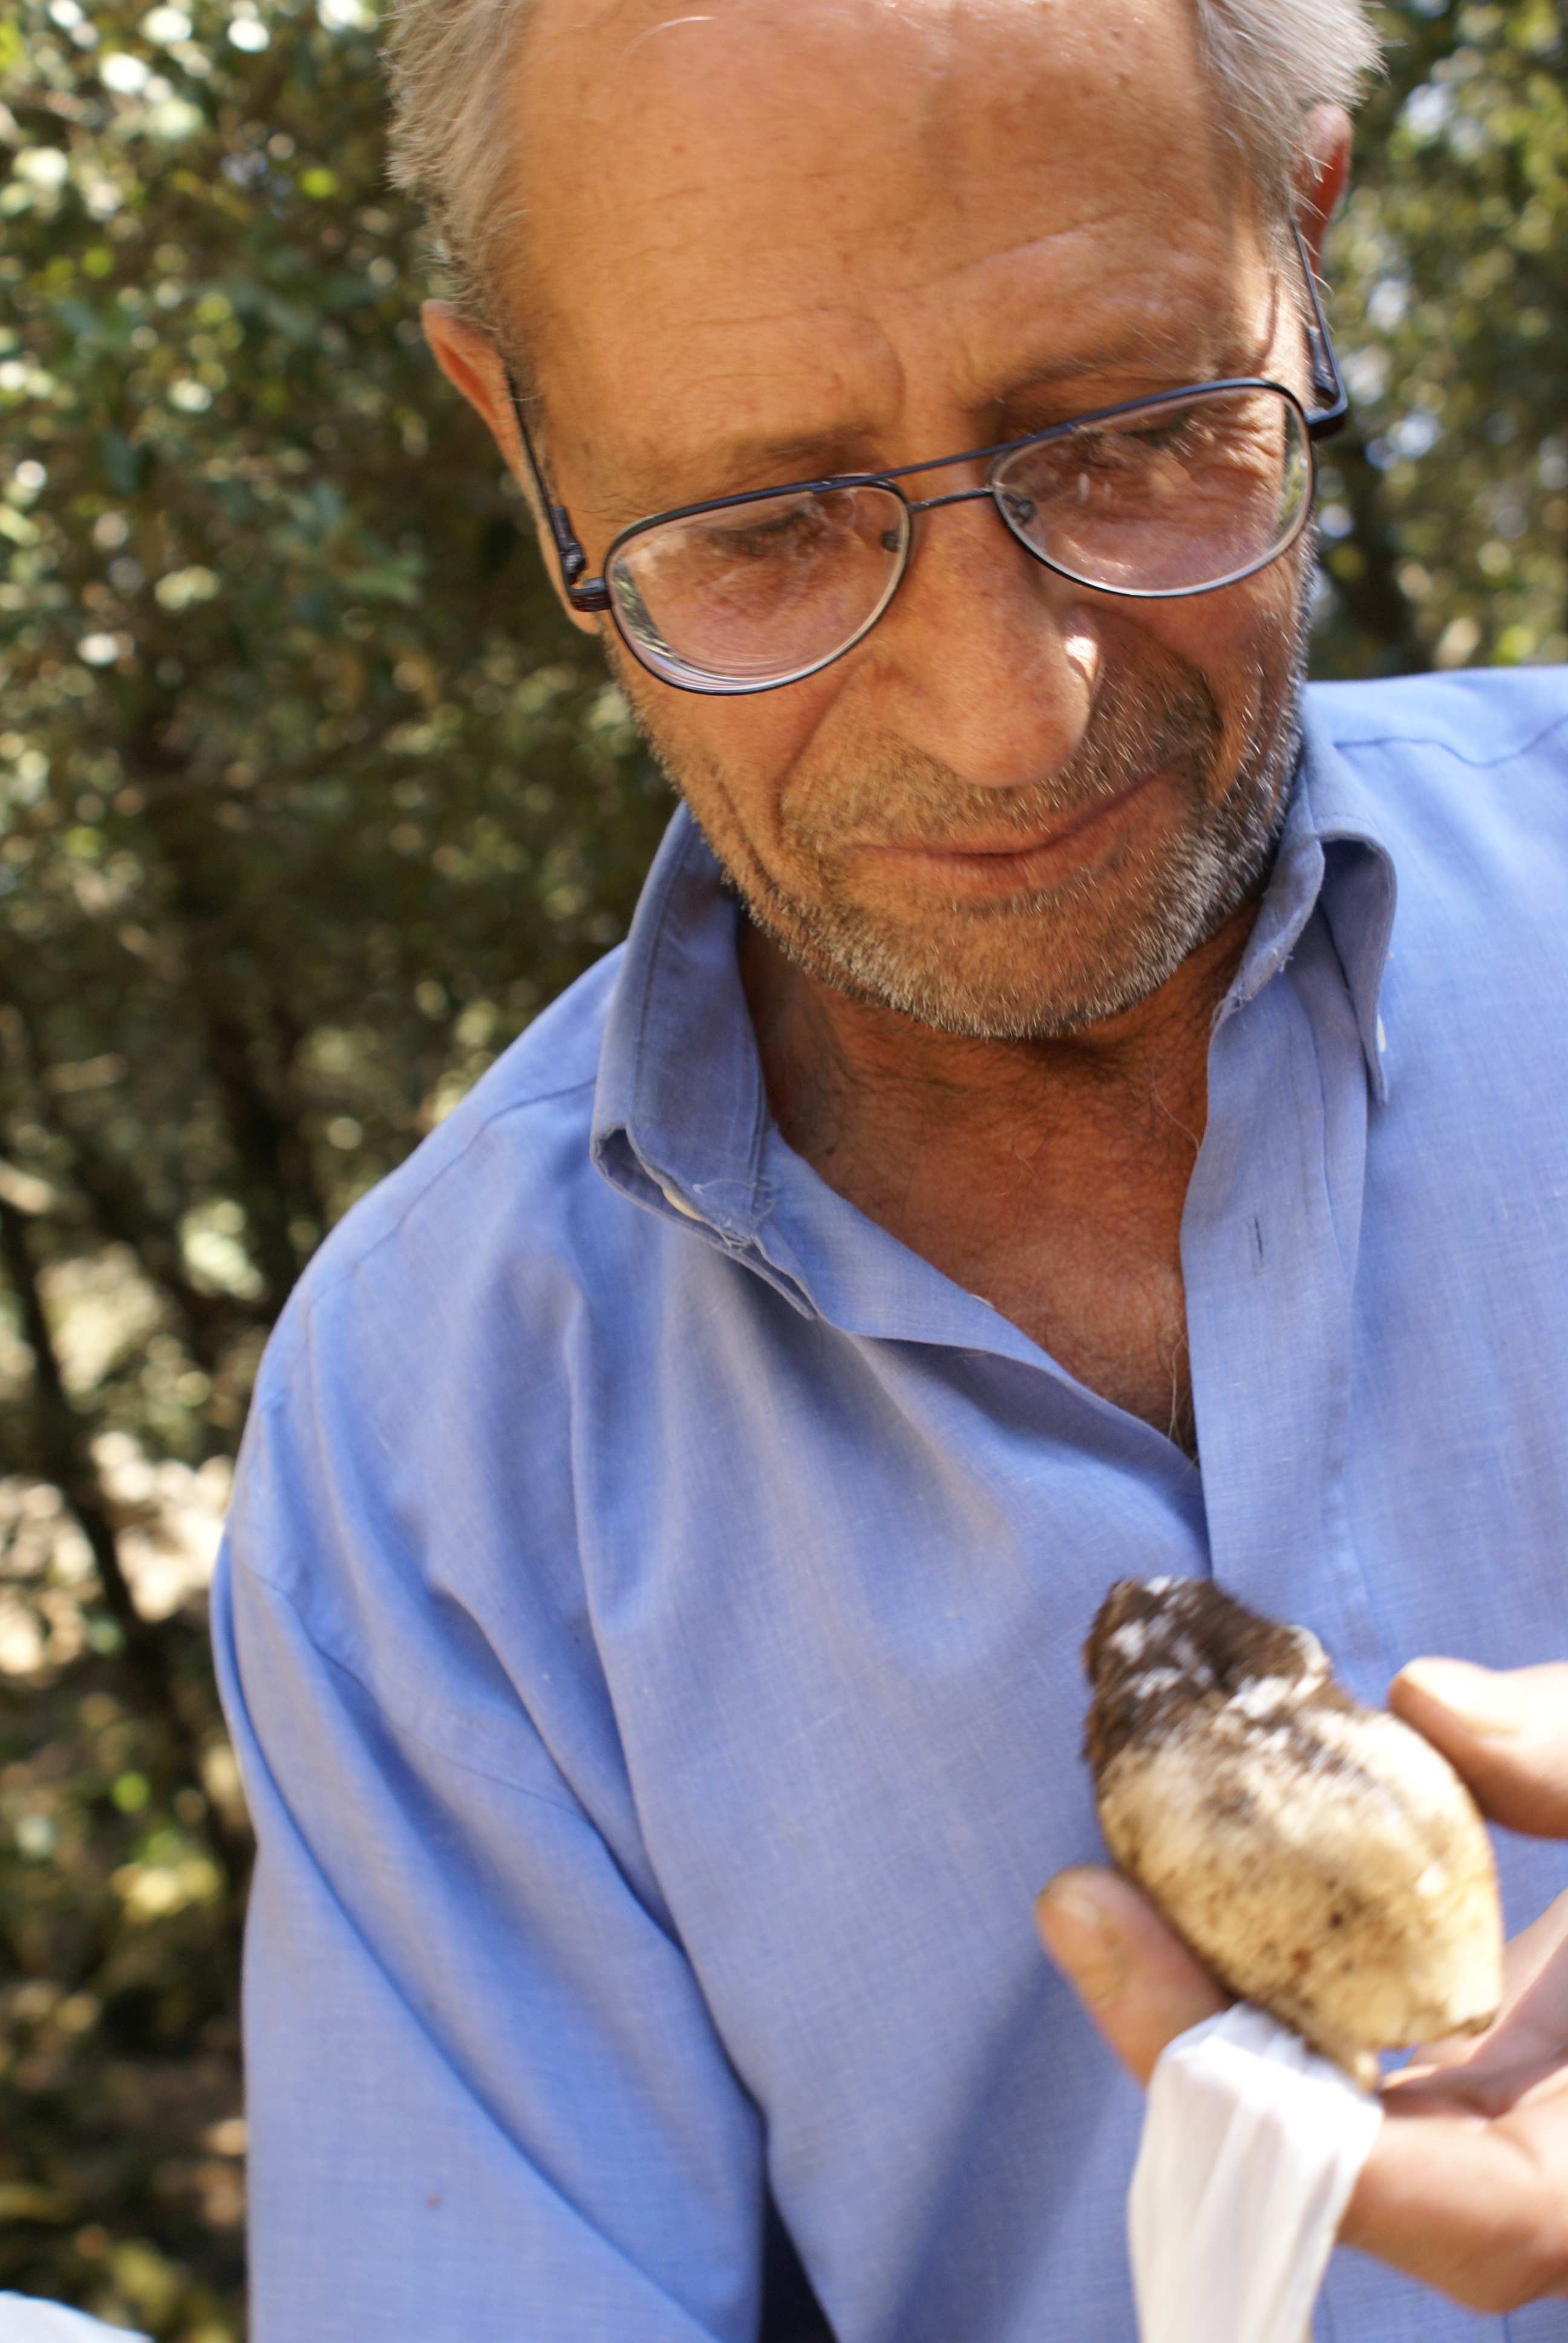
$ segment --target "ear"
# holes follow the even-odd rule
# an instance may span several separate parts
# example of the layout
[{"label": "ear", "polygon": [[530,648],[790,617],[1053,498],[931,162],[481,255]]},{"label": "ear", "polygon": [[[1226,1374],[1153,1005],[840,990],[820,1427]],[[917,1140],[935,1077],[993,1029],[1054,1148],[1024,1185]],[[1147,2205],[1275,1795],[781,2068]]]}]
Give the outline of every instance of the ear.
[{"label": "ear", "polygon": [[597,618],[573,609],[564,592],[558,558],[522,448],[508,369],[492,336],[447,302],[428,299],[421,306],[421,322],[426,340],[443,373],[485,422],[529,508],[547,568],[568,618],[579,630],[596,637],[600,633]]},{"label": "ear", "polygon": [[487,423],[510,468],[517,471],[520,452],[505,366],[492,337],[446,301],[427,300],[421,306],[421,322],[426,340],[444,374]]},{"label": "ear", "polygon": [[1324,105],[1314,108],[1308,118],[1306,137],[1295,169],[1293,188],[1298,225],[1315,267],[1320,266],[1326,230],[1347,183],[1352,129],[1350,116],[1341,107]]}]

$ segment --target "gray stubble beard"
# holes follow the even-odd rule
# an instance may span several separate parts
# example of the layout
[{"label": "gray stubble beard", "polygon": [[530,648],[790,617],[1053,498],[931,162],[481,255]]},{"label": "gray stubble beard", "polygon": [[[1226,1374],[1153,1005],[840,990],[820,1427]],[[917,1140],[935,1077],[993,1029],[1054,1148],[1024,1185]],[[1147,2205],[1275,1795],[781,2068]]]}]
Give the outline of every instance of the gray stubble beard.
[{"label": "gray stubble beard", "polygon": [[[654,729],[625,655],[613,661],[647,739],[755,924],[797,965],[833,988],[944,1033],[973,1041],[1055,1040],[1118,1016],[1148,998],[1261,887],[1274,850],[1300,746],[1299,696],[1305,655],[1304,611],[1289,669],[1282,677],[1255,661],[1247,743],[1229,787],[1216,798],[1211,785],[1224,730],[1217,702],[1201,670],[1171,654],[1151,671],[1107,678],[1076,754],[1045,782],[1009,791],[977,789],[917,751],[882,752],[834,787],[831,818],[824,829],[787,816],[781,827],[794,863],[816,873],[810,897],[789,890],[749,848],[744,870],[694,801],[687,779]],[[932,845],[1016,826],[1021,840],[1159,769],[1180,779],[1191,817],[1155,851],[1135,842],[1123,851],[1115,930],[1086,952],[1082,930],[1103,927],[1105,870],[1078,874],[1043,892],[982,906],[950,901],[945,932],[900,924],[855,900],[833,842],[860,833],[890,801],[899,807],[901,838]],[[990,969],[984,940],[1020,919],[1031,922],[1025,970]],[[720,776],[700,775],[696,797],[727,805]],[[979,954],[961,949],[966,934],[982,941]]]}]

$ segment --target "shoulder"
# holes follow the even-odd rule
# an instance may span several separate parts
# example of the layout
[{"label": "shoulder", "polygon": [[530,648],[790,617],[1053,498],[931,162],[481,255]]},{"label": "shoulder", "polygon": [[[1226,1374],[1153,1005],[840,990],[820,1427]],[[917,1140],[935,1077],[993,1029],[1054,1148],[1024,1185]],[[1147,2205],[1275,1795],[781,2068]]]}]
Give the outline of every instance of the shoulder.
[{"label": "shoulder", "polygon": [[574,1352],[585,1315],[606,1319],[638,1280],[628,1265],[658,1224],[602,1181],[588,1152],[603,1031],[618,970],[618,954],[597,965],[538,1019],[406,1162],[345,1216],[302,1276],[267,1345],[249,1413],[227,1525],[222,1597],[236,1644],[233,1697],[271,1707],[275,1736],[293,1697],[309,1704],[286,1729],[310,1733],[361,1699],[404,1755],[417,1743],[468,1769],[558,1803],[565,1795],[517,1682],[528,1684],[572,1745],[611,1747],[592,1651],[576,1629],[583,1606],[573,1479]]},{"label": "shoulder", "polygon": [[1308,691],[1309,735],[1332,749],[1395,863],[1402,904],[1409,905],[1412,887],[1435,886],[1454,908],[1466,895],[1493,914],[1504,896],[1520,905],[1553,902],[1568,871],[1568,667],[1478,670],[1353,684],[1314,685]]},{"label": "shoulder", "polygon": [[1478,769],[1534,759],[1560,772],[1568,750],[1568,666],[1485,669],[1351,683],[1319,683],[1309,686],[1308,703],[1317,725],[1341,753],[1355,761],[1359,752],[1403,750]]},{"label": "shoulder", "polygon": [[1395,1095],[1413,1107],[1424,1100],[1452,1135],[1461,1121],[1523,1150],[1523,1131],[1539,1121],[1543,1090],[1557,1092],[1568,1070],[1568,1032],[1555,1008],[1568,988],[1568,668],[1482,670],[1311,690],[1307,723],[1340,806],[1360,812],[1359,829],[1388,852],[1394,873],[1398,908],[1379,1001],[1390,1039],[1389,1071]]},{"label": "shoulder", "polygon": [[531,1239],[547,1247],[573,1191],[591,1178],[595,1191],[604,1186],[591,1172],[588,1142],[604,1031],[622,955],[617,950],[597,963],[538,1018],[404,1163],[356,1204],[315,1255],[289,1305],[288,1318],[321,1311],[343,1286],[361,1283],[368,1268],[387,1278],[444,1278],[456,1272],[459,1259]]},{"label": "shoulder", "polygon": [[235,1559],[296,1604],[311,1638],[367,1684],[419,1684],[419,1653],[447,1648],[439,1589],[461,1586],[467,1615],[485,1615],[510,1580],[533,1582],[548,1611],[569,1612],[576,1598],[570,1463],[574,1355],[585,1322],[608,1321],[646,1285],[637,1262],[661,1232],[654,1217],[612,1190],[593,1166],[588,1147],[602,1037],[618,971],[618,953],[599,963],[543,1013],[411,1157],[348,1213],[311,1262],[276,1327],[258,1375],[236,1480],[229,1537]]},{"label": "shoulder", "polygon": [[545,1011],[412,1155],[347,1214],[310,1262],[274,1330],[257,1383],[253,1415],[337,1422],[343,1458],[374,1432],[397,1447],[423,1443],[436,1420],[487,1413],[484,1393],[501,1381],[515,1390],[538,1375],[545,1356],[558,1354],[572,1322],[626,1285],[638,1249],[658,1240],[658,1223],[602,1179],[590,1158],[592,1118],[604,1031],[619,970],[619,952],[607,956]]}]

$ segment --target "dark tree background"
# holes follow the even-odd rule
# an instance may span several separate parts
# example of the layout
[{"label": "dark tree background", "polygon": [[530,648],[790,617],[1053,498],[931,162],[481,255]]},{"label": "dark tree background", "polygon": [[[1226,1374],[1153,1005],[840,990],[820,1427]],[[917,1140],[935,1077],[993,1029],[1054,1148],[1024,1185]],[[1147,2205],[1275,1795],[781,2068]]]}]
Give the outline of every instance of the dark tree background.
[{"label": "dark tree background", "polygon": [[[492,453],[425,356],[413,316],[430,271],[412,211],[386,184],[376,34],[363,0],[13,1],[0,31],[0,2286],[60,2297],[175,2343],[226,2343],[242,2331],[243,2157],[235,1983],[247,1831],[206,1660],[202,1590],[264,1333],[322,1232],[428,1129],[546,1000],[621,934],[668,804],[590,649],[557,615]],[[1568,657],[1568,60],[1553,0],[1462,7],[1408,0],[1385,11],[1390,71],[1361,125],[1357,188],[1333,234],[1334,319],[1358,407],[1354,429],[1329,453],[1316,667],[1337,675]]]}]

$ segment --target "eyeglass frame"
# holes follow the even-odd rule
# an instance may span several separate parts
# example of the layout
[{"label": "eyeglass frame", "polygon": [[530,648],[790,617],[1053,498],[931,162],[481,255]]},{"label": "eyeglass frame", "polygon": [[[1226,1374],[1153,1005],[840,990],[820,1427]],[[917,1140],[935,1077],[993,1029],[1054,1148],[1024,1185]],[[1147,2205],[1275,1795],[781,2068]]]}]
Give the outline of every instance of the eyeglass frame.
[{"label": "eyeglass frame", "polygon": [[[624,636],[607,577],[617,552],[628,540],[667,523],[794,494],[821,494],[869,488],[891,488],[910,516],[965,501],[997,500],[991,482],[927,499],[912,500],[895,483],[912,475],[964,463],[988,462],[1137,411],[1195,396],[1263,390],[1285,397],[1301,416],[1310,449],[1342,429],[1349,415],[1350,398],[1325,320],[1314,267],[1298,223],[1292,218],[1292,233],[1311,306],[1311,320],[1304,319],[1313,395],[1328,403],[1309,412],[1289,387],[1266,377],[1231,377],[1182,386],[1064,418],[1040,431],[940,458],[880,470],[791,481],[669,508],[630,523],[612,539],[598,577],[585,578],[588,561],[565,505],[552,500],[528,427],[523,400],[509,367],[507,381],[523,453],[538,504],[547,516],[570,609],[587,615],[608,612]],[[1270,552],[1241,570],[1201,587],[1146,588],[1093,585],[1090,589],[1130,599],[1174,599],[1221,589],[1264,568],[1295,540],[1312,507],[1310,492],[1295,529]],[[906,560],[887,597],[859,634],[807,673],[818,672],[852,649],[883,614],[908,569]],[[680,682],[672,687],[708,696],[738,696],[736,684]],[[1040,565],[1087,585],[1021,538],[1015,538]],[[739,687],[741,695],[781,687],[801,676]],[[627,649],[645,664],[629,641]]]}]

